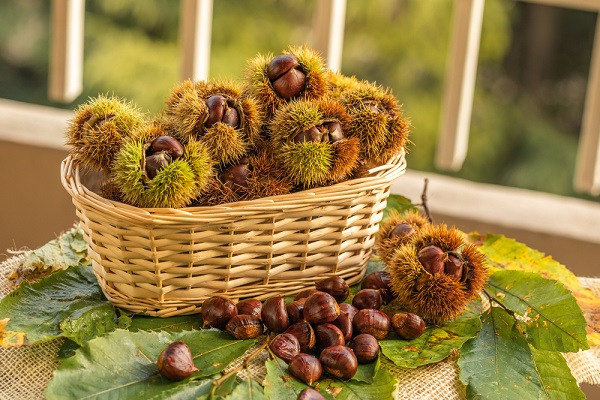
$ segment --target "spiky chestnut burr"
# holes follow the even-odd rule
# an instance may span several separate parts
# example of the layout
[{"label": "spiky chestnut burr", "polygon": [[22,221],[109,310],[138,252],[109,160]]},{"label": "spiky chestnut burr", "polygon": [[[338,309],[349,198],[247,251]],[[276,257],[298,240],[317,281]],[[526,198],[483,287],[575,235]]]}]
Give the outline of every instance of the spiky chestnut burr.
[{"label": "spiky chestnut burr", "polygon": [[454,318],[464,311],[468,302],[477,296],[485,285],[487,270],[484,256],[473,243],[468,242],[462,231],[442,225],[425,226],[409,243],[398,246],[386,265],[390,276],[392,289],[408,312],[419,315],[426,321],[439,324]]},{"label": "spiky chestnut burr", "polygon": [[330,73],[328,77],[333,88],[331,94],[345,106],[350,116],[349,133],[360,140],[361,151],[361,159],[368,163],[381,164],[387,162],[390,158],[399,154],[408,146],[409,142],[408,138],[411,126],[408,120],[403,117],[403,112],[396,98],[389,88],[384,88],[373,83],[365,81],[360,81],[352,77],[341,77],[340,74]]},{"label": "spiky chestnut burr", "polygon": [[289,46],[281,55],[275,56],[271,54],[259,54],[248,61],[245,80],[248,93],[253,94],[266,112],[267,119],[271,118],[277,110],[293,99],[315,100],[324,96],[327,90],[327,73],[323,59],[317,52],[305,46]]},{"label": "spiky chestnut burr", "polygon": [[357,138],[347,136],[348,117],[344,107],[340,103],[328,98],[323,98],[315,101],[295,100],[278,110],[269,124],[270,140],[275,153],[281,161],[290,179],[297,185],[307,188],[336,183],[347,179],[356,165],[360,151]]},{"label": "spiky chestnut burr", "polygon": [[194,82],[187,80],[175,86],[172,90],[166,106],[165,117],[168,125],[167,130],[172,131],[185,143],[190,137],[205,144],[210,151],[213,159],[219,164],[224,165],[236,163],[254,147],[260,136],[260,129],[263,124],[263,114],[256,101],[252,96],[242,93],[242,85],[233,81],[200,81]]},{"label": "spiky chestnut burr", "polygon": [[375,247],[377,253],[385,264],[388,261],[397,247],[401,244],[409,242],[412,237],[424,227],[430,225],[429,220],[417,210],[411,210],[403,213],[393,210],[389,214],[387,219],[380,224],[380,229],[377,235]]},{"label": "spiky chestnut burr", "polygon": [[144,123],[145,115],[131,102],[127,102],[117,97],[100,95],[82,104],[76,109],[66,131],[66,143],[70,148],[70,153],[72,157],[93,170],[108,173],[112,163],[123,142],[129,138],[131,133]]},{"label": "spiky chestnut burr", "polygon": [[[190,138],[184,146],[174,138],[167,136],[159,125],[148,125],[141,128],[139,132],[135,135],[138,139],[126,141],[117,155],[113,164],[111,176],[114,183],[120,190],[122,201],[138,207],[159,208],[165,207],[178,208],[189,206],[205,186],[213,173],[213,163],[204,144]],[[171,142],[176,149],[165,150],[160,149],[165,136],[167,141]],[[181,155],[173,156],[172,150]]]}]

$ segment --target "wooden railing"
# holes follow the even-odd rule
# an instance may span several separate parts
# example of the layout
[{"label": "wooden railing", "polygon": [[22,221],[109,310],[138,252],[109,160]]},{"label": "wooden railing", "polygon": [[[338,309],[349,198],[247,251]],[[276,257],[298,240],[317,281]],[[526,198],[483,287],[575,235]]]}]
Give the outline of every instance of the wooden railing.
[{"label": "wooden railing", "polygon": [[[480,39],[485,0],[455,0],[452,39],[450,44],[449,59],[436,158],[436,166],[443,170],[460,170],[467,154]],[[61,102],[70,102],[80,94],[82,89],[84,0],[53,0],[51,55],[49,77],[49,98]],[[596,28],[575,173],[574,188],[581,193],[600,195],[600,18]],[[181,0],[181,79],[205,80],[209,77],[213,0]],[[346,0],[318,0],[314,11],[313,40],[312,46],[323,54],[330,69],[340,71],[344,36]],[[534,3],[600,12],[600,0],[521,0]]]}]

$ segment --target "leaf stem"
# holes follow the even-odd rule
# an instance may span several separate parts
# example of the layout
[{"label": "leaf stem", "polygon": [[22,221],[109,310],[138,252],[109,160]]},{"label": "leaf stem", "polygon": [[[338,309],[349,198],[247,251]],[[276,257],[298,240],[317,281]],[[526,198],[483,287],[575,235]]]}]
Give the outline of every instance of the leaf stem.
[{"label": "leaf stem", "polygon": [[488,298],[490,302],[494,302],[508,313],[514,318],[516,318],[517,314],[513,311],[508,308],[501,302],[495,297],[488,292],[487,289],[483,288],[483,291]]}]

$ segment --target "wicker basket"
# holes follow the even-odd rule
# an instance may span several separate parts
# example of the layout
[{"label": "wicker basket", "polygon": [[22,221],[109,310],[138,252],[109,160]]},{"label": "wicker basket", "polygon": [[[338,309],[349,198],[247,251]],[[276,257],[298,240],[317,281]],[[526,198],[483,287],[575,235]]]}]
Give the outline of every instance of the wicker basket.
[{"label": "wicker basket", "polygon": [[341,276],[351,284],[358,282],[364,275],[392,181],[402,175],[406,168],[405,156],[401,154],[386,164],[373,169],[370,176],[301,192],[210,207],[144,209],[105,199],[81,184],[78,165],[69,156],[61,163],[62,184],[71,196],[86,239],[95,274],[105,295],[114,305],[134,312],[163,317],[197,313],[204,299],[216,294],[222,294],[234,299],[252,297],[263,299],[279,294],[290,295],[314,286],[315,281],[331,275]]}]

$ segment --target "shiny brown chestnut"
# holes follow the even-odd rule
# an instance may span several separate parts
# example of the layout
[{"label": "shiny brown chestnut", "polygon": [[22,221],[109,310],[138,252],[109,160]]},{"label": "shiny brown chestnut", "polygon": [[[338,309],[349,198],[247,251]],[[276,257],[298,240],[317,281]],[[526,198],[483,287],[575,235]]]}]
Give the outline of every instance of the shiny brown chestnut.
[{"label": "shiny brown chestnut", "polygon": [[338,345],[344,345],[345,343],[344,335],[340,329],[336,326],[330,323],[326,323],[318,325],[314,328],[317,344],[317,351],[320,352],[324,349],[331,346]]},{"label": "shiny brown chestnut", "polygon": [[158,358],[157,363],[158,370],[161,375],[167,379],[173,381],[178,381],[186,378],[196,371],[198,371],[193,361],[193,357],[190,349],[183,341],[170,343],[165,349],[163,349]]},{"label": "shiny brown chestnut", "polygon": [[363,333],[353,338],[347,345],[348,347],[352,349],[357,358],[357,359],[360,364],[364,364],[372,362],[378,357],[379,353],[379,345],[377,339],[373,336],[369,334]]},{"label": "shiny brown chestnut", "polygon": [[444,263],[446,255],[444,251],[439,247],[434,245],[430,245],[420,249],[417,254],[418,261],[422,264],[423,268],[429,273],[433,275],[445,272],[444,271]]},{"label": "shiny brown chestnut", "polygon": [[340,310],[348,315],[349,319],[352,321],[354,317],[359,310],[351,304],[347,303],[341,303],[340,305],[339,303]]},{"label": "shiny brown chestnut", "polygon": [[298,96],[303,92],[306,87],[306,75],[302,70],[299,61],[294,55],[284,54],[273,58],[267,67],[267,75],[275,92],[284,99],[288,100]]},{"label": "shiny brown chestnut", "polygon": [[415,339],[421,336],[425,330],[426,326],[425,321],[419,316],[415,314],[406,312],[400,312],[393,315],[391,320],[392,326],[394,330],[400,337],[404,339],[409,340]]},{"label": "shiny brown chestnut", "polygon": [[306,353],[315,347],[316,343],[316,338],[314,330],[311,324],[306,321],[301,321],[290,326],[285,332],[292,334],[299,340],[300,346],[302,352]]},{"label": "shiny brown chestnut", "polygon": [[204,301],[201,307],[201,313],[203,321],[203,327],[205,328],[209,326],[223,330],[230,319],[237,315],[237,309],[232,300],[222,296],[214,296]]},{"label": "shiny brown chestnut", "polygon": [[320,393],[316,390],[312,388],[308,387],[308,388],[303,389],[300,393],[297,398],[297,400],[325,400],[326,398]]},{"label": "shiny brown chestnut", "polygon": [[341,312],[337,319],[330,323],[334,325],[339,328],[343,335],[346,342],[350,340],[353,334],[353,330],[352,321],[347,313]]},{"label": "shiny brown chestnut", "polygon": [[290,326],[289,317],[286,310],[286,305],[282,296],[276,296],[266,300],[263,304],[261,314],[261,318],[266,327],[272,332],[279,333],[283,332]]},{"label": "shiny brown chestnut", "polygon": [[235,128],[239,127],[239,114],[237,110],[226,97],[220,94],[216,94],[211,96],[205,101],[208,109],[208,116],[204,124],[206,128],[212,127],[215,123],[220,122],[231,126]]},{"label": "shiny brown chestnut", "polygon": [[254,315],[260,318],[261,314],[262,307],[262,303],[259,299],[250,298],[248,299],[244,299],[239,301],[236,305],[239,314],[243,314]]},{"label": "shiny brown chestnut", "polygon": [[162,151],[145,157],[145,170],[148,178],[153,179],[155,178],[159,170],[160,170],[172,162],[171,158],[166,151]]},{"label": "shiny brown chestnut", "polygon": [[306,298],[300,298],[302,299],[292,301],[286,305],[286,310],[289,316],[290,324],[294,324],[303,320],[304,319],[303,315],[304,305]]},{"label": "shiny brown chestnut", "polygon": [[246,339],[255,338],[261,335],[264,330],[263,323],[258,316],[249,314],[238,314],[229,320],[224,329],[233,337],[237,339]]},{"label": "shiny brown chestnut", "polygon": [[456,280],[459,281],[462,279],[464,262],[456,255],[452,253],[448,253],[447,258],[444,264],[444,273],[452,277]]},{"label": "shiny brown chestnut", "polygon": [[318,290],[314,289],[306,289],[301,291],[295,295],[294,300],[298,300],[302,298],[306,298],[310,296],[312,294],[319,292]]},{"label": "shiny brown chestnut", "polygon": [[172,159],[177,159],[183,156],[184,152],[184,148],[182,144],[176,139],[170,136],[159,136],[150,143],[149,152],[152,154],[163,151],[167,152]]},{"label": "shiny brown chestnut", "polygon": [[365,277],[361,283],[361,289],[379,289],[383,300],[384,304],[386,304],[393,300],[395,297],[391,289],[389,274],[385,271],[376,271],[369,274]]},{"label": "shiny brown chestnut", "polygon": [[297,338],[293,334],[289,333],[281,333],[274,338],[269,345],[269,347],[274,354],[283,360],[287,363],[289,363],[291,359],[297,355],[301,352],[300,348],[300,344]]},{"label": "shiny brown chestnut", "polygon": [[355,333],[368,333],[380,340],[385,338],[389,333],[391,325],[389,317],[386,314],[379,310],[371,309],[363,309],[357,313],[353,320],[353,326]]},{"label": "shiny brown chestnut", "polygon": [[320,362],[324,371],[334,376],[343,380],[348,380],[354,376],[358,368],[358,361],[353,351],[348,347],[341,345],[326,347],[320,354],[319,359]]},{"label": "shiny brown chestnut", "polygon": [[219,179],[223,184],[225,186],[231,189],[234,193],[240,192],[244,188],[248,187],[247,178],[249,173],[249,169],[247,164],[241,164],[237,165],[229,166],[219,173]]},{"label": "shiny brown chestnut", "polygon": [[309,385],[318,380],[322,374],[322,366],[318,358],[312,355],[304,353],[300,353],[291,359],[288,365],[289,371],[291,375]]},{"label": "shiny brown chestnut", "polygon": [[389,234],[390,239],[391,238],[398,237],[406,237],[411,235],[415,233],[415,229],[408,223],[400,223],[393,228]]},{"label": "shiny brown chestnut", "polygon": [[359,310],[366,309],[380,309],[383,301],[380,291],[377,289],[362,289],[352,298],[352,305]]},{"label": "shiny brown chestnut", "polygon": [[325,292],[333,296],[335,300],[339,303],[345,301],[349,294],[350,288],[346,281],[342,278],[338,276],[332,276],[317,282],[315,284],[316,289],[320,291]]},{"label": "shiny brown chestnut", "polygon": [[320,324],[333,321],[339,316],[340,312],[339,306],[335,299],[330,294],[323,292],[319,292],[311,295],[305,301],[303,313],[304,319],[309,322],[315,324]]}]

